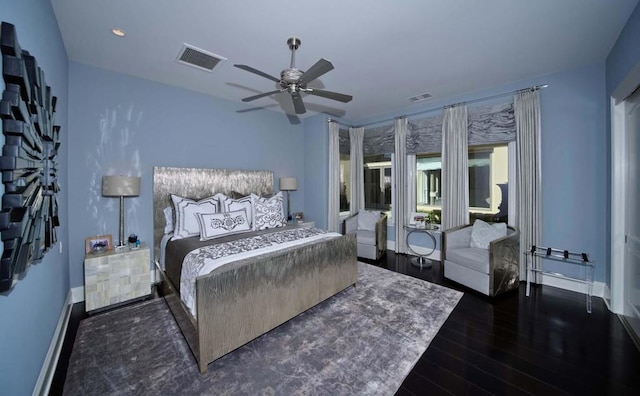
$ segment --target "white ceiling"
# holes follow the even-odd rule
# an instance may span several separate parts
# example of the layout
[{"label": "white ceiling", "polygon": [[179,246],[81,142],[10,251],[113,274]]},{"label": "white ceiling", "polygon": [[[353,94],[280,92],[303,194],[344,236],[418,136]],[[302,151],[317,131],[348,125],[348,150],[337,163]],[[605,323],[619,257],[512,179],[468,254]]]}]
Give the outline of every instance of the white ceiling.
[{"label": "white ceiling", "polygon": [[[355,121],[412,107],[408,97],[428,92],[437,100],[582,65],[604,61],[638,0],[317,0],[251,0],[51,0],[70,60],[180,87],[237,102],[239,111],[249,111],[257,107],[293,113],[289,94],[281,93],[245,104],[241,98],[276,89],[274,82],[234,67],[235,63],[246,64],[277,77],[281,70],[289,66],[290,54],[286,41],[291,36],[298,36],[303,42],[296,54],[296,66],[303,71],[321,58],[329,59],[336,67],[309,86],[354,95],[348,104],[303,94],[307,110],[306,116],[324,112]],[[227,58],[210,73],[180,64],[175,60],[184,42]],[[110,32],[114,28],[125,30],[126,36],[120,39]]]}]

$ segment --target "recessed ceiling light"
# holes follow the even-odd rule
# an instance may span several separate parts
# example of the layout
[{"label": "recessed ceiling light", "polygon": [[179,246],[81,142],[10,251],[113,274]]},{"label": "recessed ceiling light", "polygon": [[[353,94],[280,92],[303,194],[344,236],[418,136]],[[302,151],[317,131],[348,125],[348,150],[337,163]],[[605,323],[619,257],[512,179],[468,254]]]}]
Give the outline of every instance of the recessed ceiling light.
[{"label": "recessed ceiling light", "polygon": [[117,36],[120,37],[121,37],[125,36],[125,32],[123,30],[119,29],[112,29],[112,33]]}]

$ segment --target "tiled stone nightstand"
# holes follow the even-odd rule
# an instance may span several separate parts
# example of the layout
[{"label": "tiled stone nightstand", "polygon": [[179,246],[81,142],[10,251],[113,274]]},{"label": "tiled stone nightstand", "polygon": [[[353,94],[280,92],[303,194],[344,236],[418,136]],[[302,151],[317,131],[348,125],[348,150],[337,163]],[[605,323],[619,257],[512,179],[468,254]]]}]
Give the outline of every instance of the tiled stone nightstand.
[{"label": "tiled stone nightstand", "polygon": [[129,300],[149,295],[151,291],[150,284],[150,248],[144,244],[139,249],[116,252],[111,251],[100,254],[87,254],[84,261],[85,299],[85,308],[87,312],[91,311]]}]

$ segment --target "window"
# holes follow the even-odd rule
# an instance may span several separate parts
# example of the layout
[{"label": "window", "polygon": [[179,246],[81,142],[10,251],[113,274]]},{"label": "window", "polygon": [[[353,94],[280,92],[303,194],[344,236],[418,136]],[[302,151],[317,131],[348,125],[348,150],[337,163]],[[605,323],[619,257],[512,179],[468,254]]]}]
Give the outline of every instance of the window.
[{"label": "window", "polygon": [[364,156],[364,183],[365,209],[370,210],[379,210],[385,212],[389,218],[391,218],[392,204],[392,161],[391,154],[380,154],[382,155]]},{"label": "window", "polygon": [[[468,168],[469,176],[469,194],[470,222],[477,218],[492,222],[508,222],[508,145],[496,145],[494,146],[477,146],[469,148]],[[432,213],[438,223],[442,209],[442,160],[440,152],[431,154],[421,154],[416,156],[416,194],[417,212]]]},{"label": "window", "polygon": [[415,211],[430,214],[435,222],[439,223],[442,206],[441,199],[442,199],[441,192],[442,184],[441,180],[442,172],[442,161],[440,153],[434,154],[422,154],[416,156],[416,199],[417,207]]},{"label": "window", "polygon": [[441,187],[441,156],[420,156],[416,158],[417,166],[417,193],[418,191],[417,201],[418,205],[436,207],[441,207],[441,197],[440,193]]},{"label": "window", "polygon": [[508,145],[496,145],[494,146],[477,146],[469,148],[469,194],[470,222],[477,218],[491,222],[508,222],[508,216]]},{"label": "window", "polygon": [[342,154],[341,152],[340,157],[340,216],[348,216],[350,212],[350,182],[350,154]]}]

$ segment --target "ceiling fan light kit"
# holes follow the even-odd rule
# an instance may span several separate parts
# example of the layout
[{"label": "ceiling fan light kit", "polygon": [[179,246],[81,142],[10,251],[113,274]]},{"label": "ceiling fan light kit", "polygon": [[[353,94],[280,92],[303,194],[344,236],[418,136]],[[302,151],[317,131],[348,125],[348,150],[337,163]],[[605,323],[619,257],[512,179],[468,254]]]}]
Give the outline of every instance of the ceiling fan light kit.
[{"label": "ceiling fan light kit", "polygon": [[263,77],[273,81],[279,84],[279,89],[244,98],[241,101],[248,102],[277,93],[286,92],[290,94],[296,114],[304,114],[306,110],[300,94],[301,92],[334,100],[346,103],[352,100],[352,96],[335,92],[312,88],[308,88],[307,84],[325,74],[334,68],[331,62],[323,58],[318,61],[306,71],[299,70],[295,66],[295,52],[301,44],[301,39],[294,37],[287,39],[287,44],[291,52],[291,58],[290,67],[281,71],[280,75],[280,79],[247,65],[235,64],[234,66],[241,69]]}]

